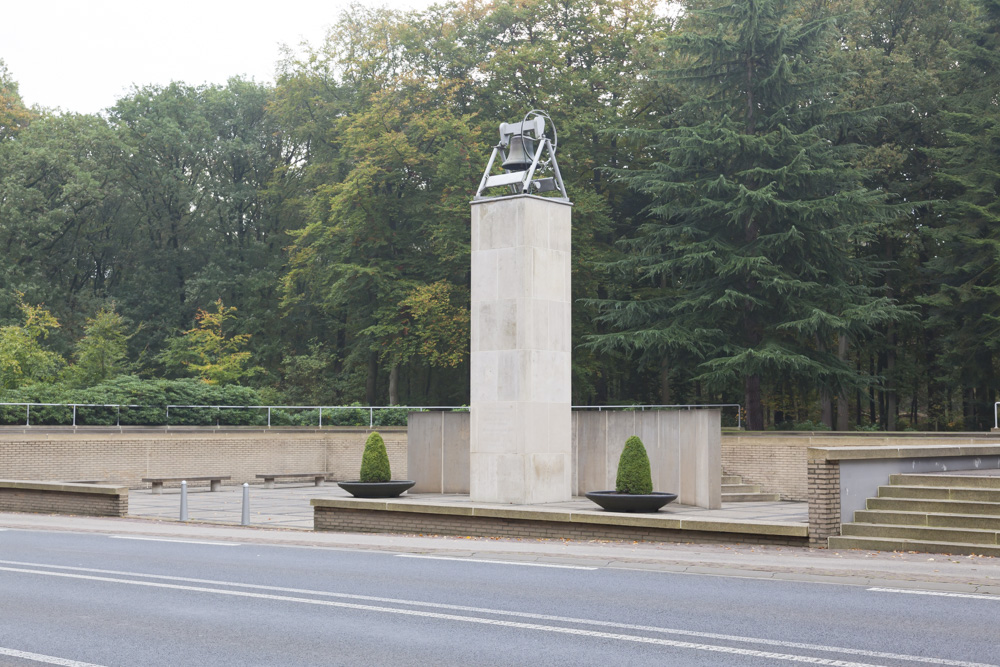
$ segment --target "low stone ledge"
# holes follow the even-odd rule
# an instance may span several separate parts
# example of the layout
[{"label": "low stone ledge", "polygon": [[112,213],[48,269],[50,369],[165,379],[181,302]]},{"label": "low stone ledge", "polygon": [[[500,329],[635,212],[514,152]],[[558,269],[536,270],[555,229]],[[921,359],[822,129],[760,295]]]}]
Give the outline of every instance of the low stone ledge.
[{"label": "low stone ledge", "polygon": [[123,486],[104,485],[28,480],[0,480],[0,512],[18,512],[120,517],[128,515],[128,488]]},{"label": "low stone ledge", "polygon": [[924,458],[966,456],[1000,456],[1000,444],[971,444],[965,445],[943,444],[914,444],[906,447],[890,446],[809,447],[807,451],[808,461],[837,461],[877,459]]},{"label": "low stone ledge", "polygon": [[560,508],[457,505],[430,503],[404,498],[381,501],[346,498],[314,498],[310,501],[314,509],[314,529],[347,532],[439,534],[539,538],[600,539],[619,539],[649,541],[704,541],[804,545],[809,537],[807,525],[788,522],[741,521],[680,518],[669,514],[649,515],[602,512],[596,510],[570,511]]},{"label": "low stone ledge", "polygon": [[128,495],[128,487],[122,486],[75,483],[69,482],[57,482],[26,480],[0,480],[0,489],[15,489],[45,491],[53,491],[71,493],[79,493],[113,495]]}]

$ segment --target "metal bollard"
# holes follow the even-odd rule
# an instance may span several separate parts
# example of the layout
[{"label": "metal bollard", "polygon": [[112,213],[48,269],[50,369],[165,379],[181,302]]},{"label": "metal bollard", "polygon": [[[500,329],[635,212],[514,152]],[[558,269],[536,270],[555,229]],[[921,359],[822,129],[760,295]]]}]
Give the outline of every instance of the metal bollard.
[{"label": "metal bollard", "polygon": [[180,517],[180,521],[188,521],[187,489],[187,482],[182,480],[181,485]]},{"label": "metal bollard", "polygon": [[243,497],[242,512],[241,525],[247,526],[250,525],[249,496],[249,487],[248,483],[243,483]]}]

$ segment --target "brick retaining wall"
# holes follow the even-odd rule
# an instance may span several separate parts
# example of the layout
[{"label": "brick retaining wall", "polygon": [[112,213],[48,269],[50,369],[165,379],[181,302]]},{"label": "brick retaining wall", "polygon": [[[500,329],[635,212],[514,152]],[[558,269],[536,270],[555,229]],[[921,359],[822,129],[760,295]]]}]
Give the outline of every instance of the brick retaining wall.
[{"label": "brick retaining wall", "polygon": [[726,474],[742,476],[744,483],[760,485],[763,492],[779,494],[782,500],[804,502],[808,500],[807,481],[807,439],[782,439],[725,435],[722,438],[722,467]]},{"label": "brick retaining wall", "polygon": [[[34,480],[102,479],[133,488],[143,488],[142,477],[203,476],[213,474],[232,476],[226,484],[261,483],[254,475],[263,473],[327,471],[336,480],[358,479],[364,443],[371,430],[346,427],[330,427],[322,429],[295,429],[203,431],[123,430],[119,432],[76,432],[0,433],[0,478]],[[394,478],[407,478],[407,436],[405,427],[377,428],[384,438]]]},{"label": "brick retaining wall", "polygon": [[841,534],[841,510],[840,467],[838,461],[810,460],[808,464],[809,498],[809,544],[814,547],[827,547],[827,537]]},{"label": "brick retaining wall", "polygon": [[128,515],[128,489],[124,487],[46,483],[10,480],[0,480],[0,512],[20,512],[120,517]]},{"label": "brick retaining wall", "polygon": [[807,542],[804,538],[788,536],[663,529],[644,527],[573,523],[555,521],[507,519],[490,517],[410,512],[391,512],[376,510],[332,508],[316,506],[314,510],[314,529],[320,531],[405,534],[588,540],[620,540],[653,542],[742,543],[802,546]]},{"label": "brick retaining wall", "polygon": [[741,475],[745,483],[760,485],[763,492],[779,494],[782,500],[809,502],[807,451],[809,447],[885,447],[890,448],[937,445],[961,446],[995,442],[999,439],[996,433],[955,433],[907,432],[888,433],[870,432],[723,432],[721,441],[723,470],[728,474]]}]

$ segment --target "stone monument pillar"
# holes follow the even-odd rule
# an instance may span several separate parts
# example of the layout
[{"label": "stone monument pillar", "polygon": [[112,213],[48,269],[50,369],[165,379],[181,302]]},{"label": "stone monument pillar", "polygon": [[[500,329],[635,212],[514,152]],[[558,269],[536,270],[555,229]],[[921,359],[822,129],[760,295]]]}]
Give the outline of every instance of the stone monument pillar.
[{"label": "stone monument pillar", "polygon": [[523,194],[473,201],[472,208],[470,497],[472,501],[519,504],[532,504],[571,500],[572,447],[571,436],[571,204],[566,200]]}]

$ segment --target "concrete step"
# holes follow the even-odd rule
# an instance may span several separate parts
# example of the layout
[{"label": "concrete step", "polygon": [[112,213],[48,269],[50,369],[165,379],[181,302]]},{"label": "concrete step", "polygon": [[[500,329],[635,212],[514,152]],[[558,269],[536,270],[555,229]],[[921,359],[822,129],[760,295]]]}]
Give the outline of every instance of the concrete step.
[{"label": "concrete step", "polygon": [[753,484],[730,484],[722,483],[722,494],[736,494],[757,493],[761,492],[760,486]]},{"label": "concrete step", "polygon": [[1000,516],[1000,503],[947,500],[934,500],[880,497],[867,499],[867,510],[878,510],[934,513],[943,514],[978,515]]},{"label": "concrete step", "polygon": [[956,474],[952,475],[938,474],[894,474],[889,477],[890,485],[940,487],[981,488],[1000,489],[1000,474],[994,475],[964,475]]},{"label": "concrete step", "polygon": [[977,544],[937,542],[914,540],[877,538],[854,536],[831,536],[828,540],[828,546],[832,549],[860,549],[872,551],[912,551],[926,553],[939,553],[961,555],[974,555],[1000,556],[1000,547]]},{"label": "concrete step", "polygon": [[780,494],[762,493],[722,493],[721,499],[723,503],[730,502],[774,502],[780,500]]},{"label": "concrete step", "polygon": [[1000,489],[955,487],[935,487],[890,485],[891,486],[880,486],[878,490],[878,498],[901,498],[935,500],[975,501],[1000,503]]},{"label": "concrete step", "polygon": [[722,477],[722,485],[733,484],[742,484],[742,476],[736,475],[725,475],[725,473]]},{"label": "concrete step", "polygon": [[1000,533],[995,530],[981,530],[946,527],[926,527],[907,525],[892,525],[861,523],[842,524],[841,536],[869,537],[873,538],[894,540],[976,544],[1000,547]]},{"label": "concrete step", "polygon": [[859,510],[854,513],[854,522],[877,524],[919,526],[958,528],[968,528],[980,530],[993,530],[1000,531],[1000,516],[989,516],[900,511],[870,510]]}]

